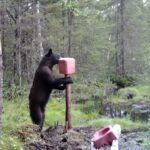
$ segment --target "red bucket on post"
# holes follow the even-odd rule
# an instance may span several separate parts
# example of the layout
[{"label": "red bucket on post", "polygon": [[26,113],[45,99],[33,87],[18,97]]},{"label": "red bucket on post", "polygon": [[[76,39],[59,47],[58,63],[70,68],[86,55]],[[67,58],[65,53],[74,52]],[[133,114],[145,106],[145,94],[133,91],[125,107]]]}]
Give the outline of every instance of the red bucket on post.
[{"label": "red bucket on post", "polygon": [[74,74],[75,72],[75,59],[73,58],[60,58],[59,63],[59,70],[60,74],[71,75],[69,74]]},{"label": "red bucket on post", "polygon": [[[59,61],[59,70],[60,74],[64,74],[65,76],[66,77],[70,75],[75,73],[75,59],[73,58],[61,58]],[[67,132],[67,130],[72,128],[71,119],[71,86],[72,85],[68,84],[66,86],[66,118],[65,122],[66,130]]]}]

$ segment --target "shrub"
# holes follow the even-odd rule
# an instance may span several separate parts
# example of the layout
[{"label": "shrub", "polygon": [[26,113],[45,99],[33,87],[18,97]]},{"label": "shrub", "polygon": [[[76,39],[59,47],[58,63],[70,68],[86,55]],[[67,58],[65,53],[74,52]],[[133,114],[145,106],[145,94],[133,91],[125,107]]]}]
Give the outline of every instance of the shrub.
[{"label": "shrub", "polygon": [[139,96],[139,93],[137,89],[135,88],[131,88],[127,87],[129,88],[120,89],[118,92],[118,96],[119,96],[124,99],[131,99],[137,96]]},{"label": "shrub", "polygon": [[125,75],[123,76],[112,76],[110,79],[112,83],[117,85],[119,89],[120,88],[123,88],[129,86],[135,85],[135,83],[136,79],[132,76]]}]

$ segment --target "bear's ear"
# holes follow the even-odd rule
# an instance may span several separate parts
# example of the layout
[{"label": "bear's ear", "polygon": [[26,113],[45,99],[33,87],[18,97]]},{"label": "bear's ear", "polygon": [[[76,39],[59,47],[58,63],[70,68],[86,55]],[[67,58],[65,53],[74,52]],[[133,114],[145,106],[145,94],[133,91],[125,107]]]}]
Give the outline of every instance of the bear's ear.
[{"label": "bear's ear", "polygon": [[52,53],[52,49],[50,48],[47,54],[46,55],[46,56],[50,56]]}]

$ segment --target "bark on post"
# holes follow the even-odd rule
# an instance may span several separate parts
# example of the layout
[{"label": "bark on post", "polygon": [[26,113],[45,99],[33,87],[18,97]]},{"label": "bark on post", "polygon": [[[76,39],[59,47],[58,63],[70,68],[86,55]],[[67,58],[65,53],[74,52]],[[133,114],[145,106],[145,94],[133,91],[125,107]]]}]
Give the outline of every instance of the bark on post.
[{"label": "bark on post", "polygon": [[[66,115],[65,119],[66,117],[65,122],[66,120],[65,124],[66,128],[66,132],[69,131],[67,130],[72,128],[71,117],[71,86],[72,85],[68,84],[66,86]],[[65,77],[68,77],[68,75],[65,75]]]}]

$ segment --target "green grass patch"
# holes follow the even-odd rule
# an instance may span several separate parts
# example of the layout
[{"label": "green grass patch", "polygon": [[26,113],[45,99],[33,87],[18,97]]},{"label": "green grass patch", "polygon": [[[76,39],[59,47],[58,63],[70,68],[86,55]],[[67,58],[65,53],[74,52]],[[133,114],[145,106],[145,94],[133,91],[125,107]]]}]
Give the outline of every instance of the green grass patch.
[{"label": "green grass patch", "polygon": [[[49,125],[55,125],[57,123],[63,125],[65,124],[65,111],[66,113],[65,106],[66,108],[65,103],[65,99],[53,99],[52,101],[51,99],[46,108],[46,117],[45,121],[46,127]],[[77,126],[82,123],[86,122],[86,121],[88,117],[88,116],[79,110],[78,108],[78,111],[76,107],[76,109],[74,109],[75,107],[76,106],[72,105],[72,111],[71,109],[72,117],[72,124],[75,126]]]},{"label": "green grass patch", "polygon": [[[4,100],[3,107],[3,114],[2,118],[3,124],[3,133],[0,137],[0,150],[22,150],[23,148],[23,144],[18,134],[17,133],[18,131],[22,131],[21,129],[32,124],[29,113],[28,102],[27,96],[21,96],[15,99],[16,100],[10,101]],[[100,118],[100,116],[97,111],[95,111],[89,110],[87,114],[80,110],[82,109],[84,105],[94,105],[89,102],[90,103],[84,104],[72,104],[72,121],[73,127],[86,126],[92,126],[97,128],[101,128],[107,125],[109,125],[120,124],[121,126],[123,131],[142,130],[148,130],[150,127],[150,123],[134,122],[133,122],[127,118],[117,119],[119,118],[108,118],[104,117]],[[63,98],[54,98],[49,101],[47,106],[46,109],[46,115],[45,120],[44,129],[49,127],[51,125],[55,125],[58,121],[58,124],[65,125],[65,99]]]},{"label": "green grass patch", "polygon": [[103,117],[103,118],[92,120],[87,123],[89,125],[93,126],[97,128],[99,128],[109,125],[113,125],[117,124],[121,125],[122,131],[129,131],[138,130],[136,131],[141,130],[149,130],[150,128],[150,121],[149,123],[135,122],[134,122],[127,118],[109,118]]},{"label": "green grass patch", "polygon": [[142,144],[141,142],[141,146],[147,149],[150,149],[150,130],[144,134],[144,140]]},{"label": "green grass patch", "polygon": [[0,150],[23,150],[23,145],[20,141],[18,137],[9,135],[10,134],[6,135],[8,134],[2,134],[0,137]]},{"label": "green grass patch", "polygon": [[[133,122],[130,119],[126,118],[119,119],[117,118],[108,118],[104,117],[99,119],[99,114],[95,111],[89,111],[89,113],[84,113],[80,110],[82,104],[78,105],[74,104],[73,106],[72,104],[72,122],[74,126],[92,125],[96,127],[102,127],[106,125],[113,124],[117,124],[115,123],[122,125],[122,130],[126,130],[147,129],[150,128],[150,124],[149,123]],[[3,129],[4,133],[6,133],[10,134],[11,132],[24,125],[27,125],[32,123],[29,115],[28,102],[26,101],[20,100],[16,100],[14,101],[4,101],[3,125]],[[65,124],[65,99],[53,99],[51,100],[50,100],[46,108],[45,127],[56,124],[57,122],[60,124]]]},{"label": "green grass patch", "polygon": [[[150,103],[150,96],[149,92],[150,90],[150,86],[146,85],[141,85],[137,86],[127,87],[119,90],[116,94],[111,96],[109,99],[110,103],[112,100],[113,102],[122,103],[124,102],[129,103],[135,103],[139,102],[146,103]],[[125,97],[129,94],[132,94],[133,96],[133,98],[129,99],[128,99]]]},{"label": "green grass patch", "polygon": [[3,120],[3,129],[6,134],[6,132],[10,133],[17,128],[25,124],[27,124],[31,123],[31,121],[29,115],[28,107],[27,102],[21,99],[17,100],[11,101],[4,101],[3,108],[3,113],[4,111],[2,118],[3,118],[2,122]]},{"label": "green grass patch", "polygon": [[139,85],[137,87],[136,85],[136,89],[141,93],[139,94],[143,95],[149,94],[150,89],[150,85]]}]

